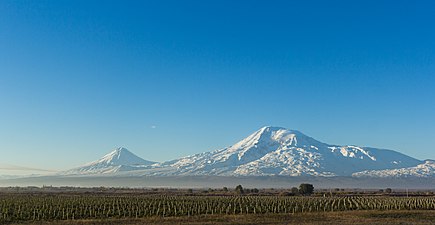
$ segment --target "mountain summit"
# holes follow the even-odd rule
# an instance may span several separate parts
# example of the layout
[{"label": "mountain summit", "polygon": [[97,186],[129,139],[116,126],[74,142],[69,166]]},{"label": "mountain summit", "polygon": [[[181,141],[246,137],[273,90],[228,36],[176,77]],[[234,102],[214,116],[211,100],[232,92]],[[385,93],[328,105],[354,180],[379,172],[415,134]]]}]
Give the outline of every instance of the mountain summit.
[{"label": "mountain summit", "polygon": [[118,172],[123,171],[127,171],[141,169],[145,168],[147,166],[154,164],[155,162],[145,160],[137,156],[125,148],[121,147],[115,149],[111,152],[107,154],[100,159],[89,163],[77,168],[65,172],[62,174],[104,174]]},{"label": "mountain summit", "polygon": [[245,176],[268,176],[272,175],[295,176],[350,176],[356,172],[368,170],[392,169],[419,165],[421,161],[394,151],[354,146],[350,145],[346,146],[330,145],[316,140],[298,131],[277,127],[267,126],[258,130],[246,138],[227,148],[198,154],[159,164],[162,170],[144,171],[150,175],[204,175]]},{"label": "mountain summit", "polygon": [[96,164],[115,165],[149,165],[155,163],[153,162],[147,161],[137,156],[125,148],[123,147],[119,147],[114,150],[101,158],[101,159],[95,162],[89,163],[92,164]]}]

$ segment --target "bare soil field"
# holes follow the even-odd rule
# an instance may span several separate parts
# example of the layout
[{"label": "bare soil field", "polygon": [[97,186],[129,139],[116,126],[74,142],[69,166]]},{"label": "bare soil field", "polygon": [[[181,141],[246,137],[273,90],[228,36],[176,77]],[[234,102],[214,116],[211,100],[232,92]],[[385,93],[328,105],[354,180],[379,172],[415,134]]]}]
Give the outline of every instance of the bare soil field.
[{"label": "bare soil field", "polygon": [[52,221],[36,222],[14,223],[12,224],[30,224],[49,225],[53,224],[66,225],[91,225],[130,224],[166,224],[170,225],[179,224],[206,224],[210,225],[219,224],[238,224],[242,225],[247,224],[322,224],[377,224],[381,225],[388,224],[394,225],[399,224],[435,224],[435,211],[346,211],[342,212],[327,212],[305,213],[289,214],[241,215],[208,215],[185,217],[156,217],[136,219],[115,219],[66,221]]}]

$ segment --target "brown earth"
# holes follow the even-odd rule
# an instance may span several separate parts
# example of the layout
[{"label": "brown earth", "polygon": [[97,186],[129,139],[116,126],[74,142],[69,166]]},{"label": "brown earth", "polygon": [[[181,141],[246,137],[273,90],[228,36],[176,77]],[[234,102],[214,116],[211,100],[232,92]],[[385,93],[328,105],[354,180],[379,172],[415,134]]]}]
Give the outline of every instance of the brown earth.
[{"label": "brown earth", "polygon": [[435,210],[429,211],[354,211],[332,212],[310,213],[284,214],[248,215],[208,215],[185,217],[170,217],[166,218],[156,217],[136,219],[118,219],[96,220],[60,221],[30,222],[13,224],[31,224],[50,225],[54,224],[65,225],[94,225],[129,224],[166,224],[170,225],[181,224],[205,225],[224,224],[268,224],[272,225],[279,224],[328,224],[332,225],[339,224],[350,224],[354,225],[361,224],[377,224],[381,225],[412,224],[435,224]]}]

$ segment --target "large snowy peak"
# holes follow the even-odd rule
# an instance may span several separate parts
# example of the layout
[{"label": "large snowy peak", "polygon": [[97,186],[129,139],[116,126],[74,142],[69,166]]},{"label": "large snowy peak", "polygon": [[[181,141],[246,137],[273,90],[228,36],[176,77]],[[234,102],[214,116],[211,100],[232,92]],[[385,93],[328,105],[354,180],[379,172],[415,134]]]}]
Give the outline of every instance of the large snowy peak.
[{"label": "large snowy peak", "polygon": [[345,146],[329,145],[314,139],[296,130],[290,130],[280,127],[272,127],[268,126],[262,128],[230,147],[210,152],[206,152],[167,162],[159,165],[163,170],[154,170],[151,175],[225,175],[258,176],[278,175],[293,176],[302,176],[306,175],[317,176],[349,176],[358,171],[400,168],[418,165],[421,161],[394,151],[360,147],[351,145]]},{"label": "large snowy peak", "polygon": [[358,172],[365,171],[361,174],[377,174],[380,170],[382,174],[407,173],[404,168],[411,168],[411,171],[420,170],[424,171],[431,170],[431,163],[418,166],[424,162],[395,151],[349,145],[331,145],[316,140],[298,131],[277,127],[266,126],[260,129],[233,145],[225,148],[209,152],[205,152],[161,163],[156,163],[144,160],[124,148],[118,148],[98,160],[68,171],[63,174],[77,174],[81,175],[96,174],[110,174],[158,176],[170,176],[185,175],[189,176],[202,175],[235,176],[273,176],[277,175],[288,176],[351,176]]},{"label": "large snowy peak", "polygon": [[120,147],[115,149],[111,152],[107,154],[100,159],[86,164],[77,168],[72,169],[62,173],[63,174],[104,174],[118,172],[123,171],[138,170],[143,169],[155,163],[155,162],[145,160],[137,156],[125,148]]},{"label": "large snowy peak", "polygon": [[292,130],[288,130],[284,128],[278,127],[272,127],[268,126],[262,128],[246,138],[232,146],[227,149],[224,153],[227,154],[232,154],[236,153],[238,158],[241,163],[250,162],[254,159],[258,159],[266,154],[270,153],[275,150],[279,149],[302,146],[311,146],[315,145],[322,146],[326,145],[313,139],[307,136],[298,131]]},{"label": "large snowy peak", "polygon": [[299,132],[278,127],[272,127],[268,126],[262,128],[230,147],[210,152],[206,152],[171,161],[161,164],[164,167],[171,167],[174,169],[173,174],[179,174],[186,175],[190,174],[203,175],[235,175],[234,172],[238,166],[257,160],[268,154],[285,147],[314,144],[319,145],[325,145]]}]

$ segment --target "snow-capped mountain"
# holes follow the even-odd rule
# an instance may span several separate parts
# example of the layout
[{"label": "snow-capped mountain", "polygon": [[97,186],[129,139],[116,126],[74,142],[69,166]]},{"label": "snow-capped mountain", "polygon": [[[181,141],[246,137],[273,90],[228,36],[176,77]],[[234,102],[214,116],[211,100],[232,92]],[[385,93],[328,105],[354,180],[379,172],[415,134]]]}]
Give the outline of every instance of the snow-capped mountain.
[{"label": "snow-capped mountain", "polygon": [[326,144],[309,137],[298,131],[277,127],[264,127],[230,147],[210,152],[206,152],[159,164],[152,170],[142,171],[147,175],[190,175],[263,176],[274,175],[297,176],[309,175],[316,176],[349,176],[356,172],[367,170],[373,170],[392,169],[415,166],[421,163],[421,161],[394,151],[352,146],[339,146]]},{"label": "snow-capped mountain", "polygon": [[422,164],[412,167],[395,169],[379,170],[375,170],[358,172],[353,174],[354,177],[435,177],[435,161],[431,160],[427,160]]},{"label": "snow-capped mountain", "polygon": [[60,173],[66,175],[71,175],[76,174],[80,175],[93,174],[108,174],[125,171],[139,170],[156,163],[149,161],[145,160],[135,155],[125,148],[120,147],[115,149],[111,152],[104,156],[100,159],[96,161],[91,162],[82,166]]},{"label": "snow-capped mountain", "polygon": [[67,171],[62,174],[77,174],[81,175],[94,174],[138,175],[155,176],[166,176],[185,175],[189,176],[204,175],[231,176],[271,176],[275,175],[290,176],[360,176],[358,172],[364,171],[363,174],[377,174],[373,171],[399,171],[405,168],[419,168],[423,162],[395,151],[349,145],[344,146],[332,145],[318,141],[296,130],[289,130],[284,128],[267,126],[260,129],[232,146],[223,149],[192,155],[161,163],[156,163],[144,160],[123,148],[119,148],[105,156],[101,159],[78,168]]}]

